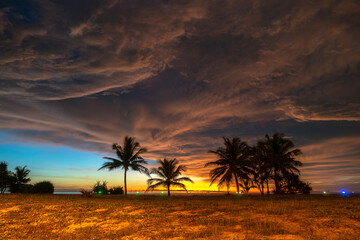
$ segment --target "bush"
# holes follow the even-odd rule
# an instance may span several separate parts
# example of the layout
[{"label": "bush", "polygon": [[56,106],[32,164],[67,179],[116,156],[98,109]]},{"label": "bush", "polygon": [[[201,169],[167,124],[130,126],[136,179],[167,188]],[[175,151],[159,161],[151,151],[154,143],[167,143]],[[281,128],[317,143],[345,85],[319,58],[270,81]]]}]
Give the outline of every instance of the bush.
[{"label": "bush", "polygon": [[30,184],[22,184],[18,186],[18,191],[16,192],[21,193],[33,193],[34,191],[34,186]]},{"label": "bush", "polygon": [[108,182],[104,181],[102,183],[99,181],[97,181],[93,188],[93,192],[97,193],[98,194],[107,194],[108,192],[107,183]]},{"label": "bush", "polygon": [[48,181],[41,181],[43,182],[36,183],[34,186],[34,193],[44,193],[53,194],[54,190],[54,187],[52,183]]},{"label": "bush", "polygon": [[92,197],[93,193],[92,191],[88,191],[84,189],[82,189],[80,190],[81,196],[86,197]]},{"label": "bush", "polygon": [[308,183],[303,183],[303,184],[300,191],[304,194],[310,194],[312,190],[312,186],[311,188],[310,183],[306,182]]},{"label": "bush", "polygon": [[124,192],[123,187],[119,187],[121,186],[117,187],[114,187],[110,189],[109,190],[110,194],[124,194]]},{"label": "bush", "polygon": [[19,185],[11,183],[11,186],[10,184],[9,189],[10,193],[20,193],[19,188],[20,188]]},{"label": "bush", "polygon": [[9,191],[12,193],[33,193],[34,191],[34,186],[30,184],[11,184],[9,187]]}]

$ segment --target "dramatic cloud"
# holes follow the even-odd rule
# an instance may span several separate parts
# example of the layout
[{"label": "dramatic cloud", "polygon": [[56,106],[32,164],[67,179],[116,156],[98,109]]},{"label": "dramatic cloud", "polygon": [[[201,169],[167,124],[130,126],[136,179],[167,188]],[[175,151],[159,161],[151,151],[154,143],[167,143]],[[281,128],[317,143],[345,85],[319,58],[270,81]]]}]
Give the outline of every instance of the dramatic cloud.
[{"label": "dramatic cloud", "polygon": [[359,144],[360,138],[358,137],[350,137],[346,138],[339,138],[326,140],[317,144],[306,146],[303,149],[306,154],[303,158],[303,161],[305,166],[303,172],[304,177],[310,180],[319,188],[326,189],[326,187],[339,191],[344,188],[348,187],[353,189],[357,188],[360,182],[360,166],[359,162],[360,148]]},{"label": "dramatic cloud", "polygon": [[[9,1],[0,5],[0,129],[21,139],[48,144],[64,145],[88,151],[109,151],[110,144],[121,140],[124,135],[136,136],[141,143],[149,148],[148,158],[177,157],[189,165],[189,175],[206,178],[209,170],[202,167],[212,156],[205,153],[221,144],[221,136],[238,136],[252,144],[266,133],[283,132],[292,137],[297,146],[304,147],[307,163],[304,172],[309,181],[320,178],[324,179],[340,166],[344,166],[338,178],[354,179],[351,166],[359,167],[359,152],[355,152],[349,163],[341,158],[342,151],[325,153],[320,156],[314,149],[320,146],[335,146],[340,143],[330,139],[340,139],[345,146],[350,140],[354,149],[360,146],[360,80],[360,28],[360,5],[358,1],[206,1],[88,1]],[[360,190],[359,178],[350,184]],[[314,187],[323,187],[327,183],[321,182]]]}]

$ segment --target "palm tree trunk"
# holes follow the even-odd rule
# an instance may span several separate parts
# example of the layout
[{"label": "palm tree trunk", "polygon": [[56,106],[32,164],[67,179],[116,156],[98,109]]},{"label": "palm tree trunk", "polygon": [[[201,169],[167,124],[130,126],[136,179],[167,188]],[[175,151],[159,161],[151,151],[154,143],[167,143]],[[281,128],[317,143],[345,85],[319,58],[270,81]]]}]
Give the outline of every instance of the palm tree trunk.
[{"label": "palm tree trunk", "polygon": [[236,185],[237,189],[237,193],[241,193],[239,191],[239,185],[238,181],[237,174],[234,174],[235,176]]},{"label": "palm tree trunk", "polygon": [[267,188],[267,194],[269,195],[270,194],[269,190],[269,186],[268,182],[269,180],[267,178],[266,182]]},{"label": "palm tree trunk", "polygon": [[274,172],[274,177],[275,189],[275,193],[278,194],[279,192],[279,187],[278,176],[278,172],[276,168]]},{"label": "palm tree trunk", "polygon": [[170,196],[170,185],[168,185],[167,189],[168,187],[168,196]]},{"label": "palm tree trunk", "polygon": [[124,176],[124,181],[125,195],[127,195],[127,187],[126,178],[127,170],[125,167],[124,171],[125,169]]},{"label": "palm tree trunk", "polygon": [[264,195],[264,184],[262,180],[261,183],[261,195]]}]

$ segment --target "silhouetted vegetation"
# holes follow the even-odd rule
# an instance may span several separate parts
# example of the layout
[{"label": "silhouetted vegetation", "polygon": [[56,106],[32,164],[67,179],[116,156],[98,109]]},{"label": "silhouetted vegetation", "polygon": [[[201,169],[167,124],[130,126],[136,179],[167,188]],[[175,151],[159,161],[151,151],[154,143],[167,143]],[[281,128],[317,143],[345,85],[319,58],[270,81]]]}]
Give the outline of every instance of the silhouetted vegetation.
[{"label": "silhouetted vegetation", "polygon": [[7,170],[8,164],[5,162],[0,162],[0,193],[4,193],[9,186],[10,184],[10,179],[11,173]]},{"label": "silhouetted vegetation", "polygon": [[[14,193],[27,193],[29,194],[34,193],[34,185],[30,184],[21,184],[18,189],[17,192]],[[11,187],[10,190],[11,192]]]},{"label": "silhouetted vegetation", "polygon": [[124,190],[123,187],[119,186],[117,187],[113,187],[109,189],[109,193],[112,194],[116,194],[121,195],[119,194],[124,194]]},{"label": "silhouetted vegetation", "polygon": [[54,190],[54,185],[49,181],[41,181],[43,182],[39,182],[35,184],[34,183],[33,189],[33,193],[52,194],[53,194]]},{"label": "silhouetted vegetation", "polygon": [[[231,138],[223,137],[224,147],[219,147],[217,150],[208,152],[216,155],[218,159],[214,161],[206,163],[204,167],[211,166],[216,166],[210,172],[211,181],[210,186],[218,179],[218,188],[226,187],[229,193],[230,185],[235,182],[237,193],[247,193],[253,188],[258,188],[261,194],[272,191],[276,194],[293,194],[298,193],[309,194],[312,190],[310,183],[306,183],[300,180],[300,171],[298,168],[303,164],[295,158],[302,154],[300,149],[295,148],[294,143],[283,134],[279,133],[275,133],[270,137],[267,133],[264,139],[259,140],[255,146],[250,146],[239,138]],[[105,162],[99,170],[107,168],[110,171],[119,168],[124,169],[124,187],[115,187],[108,189],[106,180],[102,182],[98,181],[93,187],[93,192],[100,194],[106,194],[109,192],[112,194],[127,194],[126,176],[129,169],[148,174],[151,178],[147,180],[148,186],[147,191],[151,191],[161,186],[166,187],[169,195],[171,186],[179,187],[187,191],[186,187],[183,181],[193,182],[189,177],[180,177],[182,172],[186,171],[185,165],[179,165],[179,161],[175,159],[170,160],[164,159],[159,161],[160,167],[149,170],[143,165],[147,162],[139,155],[146,152],[147,148],[142,148],[138,142],[134,138],[126,136],[122,146],[116,143],[112,147],[115,151],[119,159],[108,157],[103,157],[111,161]],[[54,193],[54,187],[52,183],[47,181],[43,181],[34,185],[28,184],[30,180],[29,176],[30,170],[25,167],[16,166],[15,172],[8,171],[6,162],[0,162],[0,193],[4,193],[8,187],[11,193]],[[82,194],[88,196],[88,192],[83,189]],[[152,174],[157,175],[157,178],[152,178]],[[270,187],[275,188],[270,191]]]},{"label": "silhouetted vegetation", "polygon": [[249,154],[250,149],[246,142],[242,142],[240,138],[231,138],[233,139],[223,137],[225,148],[220,147],[215,151],[208,151],[214,154],[218,157],[218,160],[211,162],[205,164],[205,167],[210,166],[215,166],[217,167],[210,172],[211,181],[210,186],[218,179],[219,179],[218,187],[221,188],[226,185],[228,191],[231,183],[235,180],[237,192],[240,192],[239,187],[239,180],[249,179],[249,173],[251,173],[251,168],[250,170],[251,163],[249,159],[250,155]]},{"label": "silhouetted vegetation", "polygon": [[274,180],[275,189],[275,193],[282,193],[285,184],[291,184],[291,180],[293,176],[301,173],[297,167],[302,166],[301,162],[296,160],[295,158],[302,153],[300,149],[294,149],[294,143],[289,139],[285,138],[284,134],[275,133],[271,138],[267,133],[265,136],[265,140],[258,141],[258,145],[262,150],[261,152],[265,154],[261,156],[269,173],[269,177]]},{"label": "silhouetted vegetation", "polygon": [[90,191],[83,189],[80,190],[81,196],[86,197],[92,197],[93,195],[93,191]]},{"label": "silhouetted vegetation", "polygon": [[168,192],[168,196],[170,196],[170,187],[172,186],[179,187],[187,191],[186,186],[182,183],[183,181],[194,182],[188,177],[179,177],[181,176],[181,172],[185,172],[187,168],[183,165],[179,165],[179,161],[175,159],[169,160],[168,161],[165,157],[163,160],[159,160],[160,165],[158,168],[154,168],[150,171],[149,175],[154,174],[158,176],[158,178],[152,178],[148,179],[148,187],[146,191],[151,191],[161,186],[166,187]]},{"label": "silhouetted vegetation", "polygon": [[300,149],[294,149],[294,144],[290,139],[285,138],[284,134],[276,133],[271,137],[266,133],[265,139],[258,141],[256,145],[252,147],[249,146],[238,138],[229,139],[224,137],[224,142],[225,148],[221,147],[214,151],[208,151],[217,155],[219,159],[213,162],[209,162],[204,166],[211,166],[213,165],[218,166],[210,172],[211,181],[210,185],[219,178],[218,188],[222,188],[225,184],[228,190],[231,183],[235,181],[238,193],[241,186],[243,192],[247,193],[252,188],[258,188],[261,194],[264,194],[266,188],[268,195],[270,191],[268,183],[272,182],[274,186],[274,193],[278,194],[283,193],[302,193],[306,194],[310,193],[312,189],[309,183],[305,183],[300,180],[300,171],[297,167],[302,166],[302,163],[295,158],[302,153]]},{"label": "silhouetted vegetation", "polygon": [[15,169],[15,173],[11,173],[10,176],[10,192],[13,193],[29,193],[32,191],[32,187],[28,185],[24,185],[27,183],[31,181],[31,180],[28,176],[30,172],[30,171],[26,166],[22,167],[18,166]]},{"label": "silhouetted vegetation", "polygon": [[107,169],[111,171],[118,168],[124,169],[124,179],[125,195],[127,195],[127,188],[126,177],[127,171],[131,169],[135,171],[139,171],[141,173],[146,173],[148,172],[147,168],[143,165],[147,163],[140,155],[148,151],[146,148],[142,148],[139,143],[135,141],[135,138],[131,137],[125,136],[124,141],[122,146],[116,143],[111,147],[115,150],[117,155],[119,159],[108,157],[103,157],[111,161],[105,162],[99,170],[103,169]]},{"label": "silhouetted vegetation", "polygon": [[107,194],[108,192],[107,183],[108,182],[104,181],[103,182],[97,181],[95,185],[93,187],[93,192],[97,193],[98,194]]},{"label": "silhouetted vegetation", "polygon": [[53,193],[54,191],[54,187],[52,183],[48,181],[44,181],[37,183],[34,185],[27,183],[31,181],[29,177],[30,171],[26,166],[22,167],[18,165],[15,169],[15,172],[8,171],[6,166],[8,166],[6,162],[0,162],[0,193],[4,193],[8,188],[11,193]]},{"label": "silhouetted vegetation", "polygon": [[247,179],[242,179],[239,181],[239,185],[241,188],[243,193],[248,193],[252,188],[256,188],[255,184],[254,186],[253,183],[255,181],[249,178],[245,178]]}]

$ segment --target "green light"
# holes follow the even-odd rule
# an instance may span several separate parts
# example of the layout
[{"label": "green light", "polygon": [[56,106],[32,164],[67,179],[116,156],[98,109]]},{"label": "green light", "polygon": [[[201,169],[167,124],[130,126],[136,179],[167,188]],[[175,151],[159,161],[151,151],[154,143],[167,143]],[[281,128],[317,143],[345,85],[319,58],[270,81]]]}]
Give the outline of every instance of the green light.
[{"label": "green light", "polygon": [[139,195],[139,192],[137,190],[136,194]]},{"label": "green light", "polygon": [[164,192],[161,192],[161,195],[164,195]]},{"label": "green light", "polygon": [[239,194],[237,191],[236,194]]},{"label": "green light", "polygon": [[102,193],[101,189],[99,192],[98,190],[98,194],[102,194]]}]

